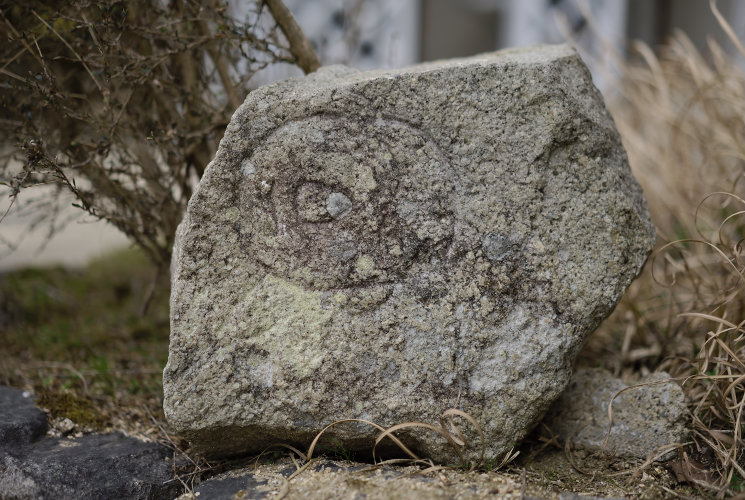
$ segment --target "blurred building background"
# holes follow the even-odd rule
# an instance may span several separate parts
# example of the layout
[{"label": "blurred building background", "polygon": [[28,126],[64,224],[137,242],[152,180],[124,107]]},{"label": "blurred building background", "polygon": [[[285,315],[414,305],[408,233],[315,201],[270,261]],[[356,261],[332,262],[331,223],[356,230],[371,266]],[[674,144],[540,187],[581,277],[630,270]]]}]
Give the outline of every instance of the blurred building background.
[{"label": "blurred building background", "polygon": [[[734,55],[734,48],[712,13],[709,0],[285,0],[317,50],[324,64],[345,64],[362,69],[402,67],[422,61],[465,56],[507,47],[544,43],[574,43],[590,67],[596,84],[607,94],[613,91],[616,62],[628,54],[629,43],[637,38],[655,48],[676,30],[682,30],[701,51],[705,52],[708,38],[713,38]],[[15,241],[27,236],[17,250],[9,254],[0,247],[0,270],[33,264],[63,263],[69,265],[82,265],[90,258],[117,246],[126,245],[126,240],[115,229],[99,222],[72,223],[42,247],[46,233],[29,234],[27,221],[20,217],[9,217],[0,226],[0,239]],[[717,6],[739,37],[745,41],[745,0],[718,0]],[[251,83],[255,86],[301,74],[296,67],[279,65],[267,68],[255,76]],[[247,16],[245,1],[231,0],[230,4],[236,17]]]},{"label": "blurred building background", "polygon": [[[711,11],[709,0],[285,0],[301,26],[312,41],[324,64],[345,64],[362,69],[400,67],[424,61],[467,56],[503,48],[543,43],[573,43],[591,68],[597,85],[605,92],[612,88],[615,57],[625,57],[631,40],[640,40],[655,48],[676,30],[684,31],[699,49],[705,51],[709,36],[728,49],[734,48]],[[745,39],[745,0],[717,0],[717,7],[741,39]],[[259,75],[256,84],[300,74],[295,68],[274,67]]]}]

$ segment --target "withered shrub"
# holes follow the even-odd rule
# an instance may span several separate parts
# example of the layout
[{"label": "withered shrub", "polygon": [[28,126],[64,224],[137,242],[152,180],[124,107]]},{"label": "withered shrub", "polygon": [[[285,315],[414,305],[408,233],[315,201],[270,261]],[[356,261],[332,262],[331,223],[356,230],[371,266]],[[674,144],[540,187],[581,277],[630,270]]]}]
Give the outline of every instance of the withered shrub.
[{"label": "withered shrub", "polygon": [[0,153],[0,181],[14,202],[25,187],[51,185],[35,198],[22,197],[25,210],[34,209],[37,224],[42,222],[53,230],[59,221],[59,199],[72,196],[74,204],[93,216],[110,222],[138,245],[161,270],[168,266],[176,226],[196,183],[214,153],[232,113],[241,104],[250,88],[250,78],[260,69],[277,62],[295,63],[297,53],[272,15],[279,1],[252,0],[244,4],[244,20],[237,19],[230,7],[219,0],[196,1],[188,0],[97,0],[0,2]]}]

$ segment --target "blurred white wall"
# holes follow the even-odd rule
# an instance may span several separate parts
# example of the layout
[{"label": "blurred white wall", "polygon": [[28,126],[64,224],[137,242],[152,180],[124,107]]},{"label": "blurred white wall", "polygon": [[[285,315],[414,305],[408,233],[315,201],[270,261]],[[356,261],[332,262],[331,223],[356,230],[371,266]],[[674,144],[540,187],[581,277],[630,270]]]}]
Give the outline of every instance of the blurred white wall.
[{"label": "blurred white wall", "polygon": [[[101,256],[110,251],[130,244],[124,235],[112,226],[87,216],[81,210],[71,206],[71,199],[60,208],[59,221],[68,221],[64,228],[50,237],[45,225],[41,224],[37,230],[30,231],[30,227],[34,220],[33,216],[23,216],[12,210],[0,224],[0,272],[28,266],[44,266],[63,265],[69,267],[81,267],[92,259]],[[0,216],[5,213],[10,203],[7,192],[1,192],[0,197]],[[43,196],[45,188],[36,188],[35,192],[21,193],[36,196]]]},{"label": "blurred white wall", "polygon": [[[661,43],[676,30],[684,30],[699,49],[705,51],[708,39],[713,38],[732,54],[736,53],[734,45],[729,40],[712,13],[708,0],[426,0],[419,0],[422,15],[419,30],[422,34],[420,50],[422,60],[427,60],[468,55],[489,50],[542,43],[572,43],[590,68],[596,85],[604,92],[613,90],[618,64],[627,55],[630,41],[639,39],[654,47]],[[717,0],[717,6],[736,32],[745,40],[745,0]]]}]

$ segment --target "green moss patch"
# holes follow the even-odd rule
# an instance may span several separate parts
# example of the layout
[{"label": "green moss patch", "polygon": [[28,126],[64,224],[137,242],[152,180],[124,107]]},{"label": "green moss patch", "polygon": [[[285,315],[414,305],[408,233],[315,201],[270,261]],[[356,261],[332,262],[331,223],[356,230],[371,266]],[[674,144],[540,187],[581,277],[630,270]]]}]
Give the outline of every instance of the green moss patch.
[{"label": "green moss patch", "polygon": [[99,411],[90,400],[81,398],[69,393],[53,391],[55,390],[43,389],[38,395],[37,405],[48,410],[53,418],[68,418],[75,423],[86,427],[99,428],[106,422],[106,416]]},{"label": "green moss patch", "polygon": [[[141,421],[150,421],[146,409],[155,416],[162,415],[162,370],[167,359],[169,334],[168,283],[165,276],[156,281],[156,270],[139,251],[121,250],[110,254],[81,269],[50,268],[42,269],[25,269],[0,274],[0,327],[4,346],[0,353],[0,383],[30,390],[38,396],[40,405],[50,411],[53,417],[63,417],[89,427],[98,428],[124,420],[122,415],[143,414],[136,417]],[[150,305],[143,314],[146,301]]]}]

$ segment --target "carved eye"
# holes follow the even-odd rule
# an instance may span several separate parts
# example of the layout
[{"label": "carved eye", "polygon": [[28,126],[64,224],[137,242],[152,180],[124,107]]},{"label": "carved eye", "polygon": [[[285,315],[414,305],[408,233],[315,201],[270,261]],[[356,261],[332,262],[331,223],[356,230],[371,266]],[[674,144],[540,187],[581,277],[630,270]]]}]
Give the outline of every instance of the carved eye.
[{"label": "carved eye", "polygon": [[331,193],[331,189],[327,186],[316,183],[304,183],[298,188],[296,196],[296,201],[297,205],[296,210],[301,221],[313,223],[326,222],[332,220],[330,215],[326,208],[326,201]]},{"label": "carved eye", "polygon": [[[324,115],[293,121],[279,127],[254,147],[241,170],[240,204],[245,212],[239,231],[246,256],[281,276],[314,289],[361,287],[393,283],[418,259],[428,259],[430,252],[443,250],[453,232],[450,196],[456,176],[442,151],[420,131],[400,121],[381,119],[371,122],[342,117]],[[268,192],[261,187],[262,179],[272,184]]]},{"label": "carved eye", "polygon": [[326,209],[328,213],[332,218],[337,219],[344,217],[352,208],[352,203],[350,199],[341,192],[333,192],[326,198]]},{"label": "carved eye", "polygon": [[345,217],[353,207],[353,203],[348,196],[341,192],[323,184],[312,182],[301,184],[297,191],[296,200],[297,205],[296,210],[301,221],[312,223],[328,222]]}]

